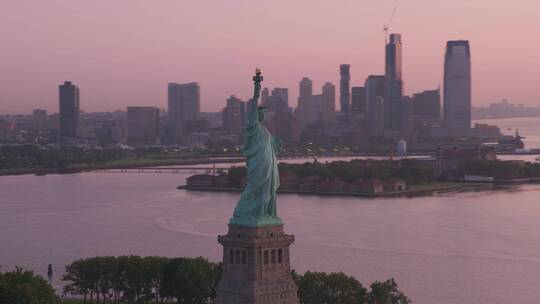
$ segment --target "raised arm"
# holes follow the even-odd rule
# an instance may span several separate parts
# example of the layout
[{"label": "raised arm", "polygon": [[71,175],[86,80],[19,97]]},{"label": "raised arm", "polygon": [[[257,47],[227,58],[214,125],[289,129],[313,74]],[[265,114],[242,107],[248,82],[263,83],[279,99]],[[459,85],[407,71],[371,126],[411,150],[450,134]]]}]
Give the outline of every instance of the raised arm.
[{"label": "raised arm", "polygon": [[254,84],[254,93],[252,101],[250,102],[250,106],[248,110],[248,114],[249,124],[253,124],[258,122],[258,101],[260,97],[261,83],[263,81],[263,77],[261,75],[261,70],[257,68],[256,70],[256,74],[253,78]]}]

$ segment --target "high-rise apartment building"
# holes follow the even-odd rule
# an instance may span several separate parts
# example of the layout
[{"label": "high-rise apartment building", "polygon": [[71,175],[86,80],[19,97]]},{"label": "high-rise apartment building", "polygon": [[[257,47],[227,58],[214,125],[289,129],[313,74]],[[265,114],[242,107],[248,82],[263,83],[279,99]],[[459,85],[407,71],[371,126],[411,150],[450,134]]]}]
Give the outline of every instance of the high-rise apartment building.
[{"label": "high-rise apartment building", "polygon": [[279,101],[281,104],[281,106],[288,107],[289,107],[288,94],[288,88],[281,88],[277,87],[271,90],[271,97],[275,99],[273,100]]},{"label": "high-rise apartment building", "polygon": [[266,97],[263,104],[266,108],[265,124],[270,131],[284,141],[289,141],[290,139],[292,123],[292,109],[288,105],[288,88],[274,88],[269,96]]},{"label": "high-rise apartment building", "polygon": [[244,132],[245,116],[246,103],[240,99],[233,95],[227,99],[227,103],[225,108],[223,108],[222,114],[222,118],[223,128],[229,133],[238,137],[238,143],[242,142]]},{"label": "high-rise apartment building", "polygon": [[336,90],[334,85],[330,82],[326,82],[322,88],[322,95],[321,93],[322,98],[321,113],[322,111],[321,118],[322,122],[326,124],[333,123],[335,120],[335,98]]},{"label": "high-rise apartment building", "polygon": [[344,64],[340,65],[340,104],[341,108],[340,109],[342,113],[349,113],[350,107],[350,65],[348,64]]},{"label": "high-rise apartment building", "polygon": [[292,139],[292,129],[294,125],[293,121],[294,119],[292,108],[288,107],[283,107],[278,109],[278,110],[274,112],[275,118],[274,117],[275,127],[275,135],[279,138],[284,142],[290,142]]},{"label": "high-rise apartment building", "polygon": [[193,82],[185,84],[169,83],[168,86],[168,119],[174,142],[179,142],[186,132],[188,122],[198,120],[200,113],[200,88],[197,82]]},{"label": "high-rise apartment building", "polygon": [[288,89],[286,88],[276,88],[272,89],[271,94],[265,98],[265,101],[261,104],[267,108],[267,111],[279,111],[286,108],[289,108],[288,103]]},{"label": "high-rise apartment building", "polygon": [[159,143],[160,126],[159,123],[160,120],[159,115],[160,110],[156,107],[142,106],[132,106],[127,108],[127,139],[128,143],[139,145],[154,145]]},{"label": "high-rise apartment building", "polygon": [[401,117],[400,120],[400,133],[399,137],[404,138],[408,138],[411,134],[414,128],[414,121],[413,116],[414,118],[413,111],[414,111],[413,100],[410,96],[403,96],[400,109],[400,113]]},{"label": "high-rise apartment building", "polygon": [[47,110],[36,109],[34,110],[33,111],[32,122],[32,126],[34,130],[39,131],[43,130],[46,128],[47,122]]},{"label": "high-rise apartment building", "polygon": [[386,86],[384,99],[385,107],[384,112],[385,127],[391,129],[401,129],[402,107],[403,88],[402,73],[402,45],[401,34],[390,34],[389,41],[386,46],[385,67]]},{"label": "high-rise apartment building", "polygon": [[443,107],[444,119],[444,126],[448,136],[463,136],[465,137],[470,135],[471,117],[471,58],[469,42],[465,40],[460,40],[456,41],[447,41],[444,69],[444,103]]},{"label": "high-rise apartment building", "polygon": [[300,91],[300,95],[298,99],[298,106],[296,110],[296,115],[298,122],[298,126],[302,129],[310,124],[317,123],[327,124],[335,121],[335,99],[336,91],[335,87],[332,83],[328,82],[325,83],[322,88],[322,93],[318,95],[313,95],[312,81],[307,78],[303,78],[299,85]]},{"label": "high-rise apartment building", "polygon": [[440,89],[434,90],[426,90],[419,93],[413,94],[412,98],[413,106],[413,111],[414,115],[419,117],[433,119],[440,119],[441,117]]},{"label": "high-rise apartment building", "polygon": [[261,104],[266,104],[267,100],[270,95],[270,92],[268,88],[266,87],[261,90]]},{"label": "high-rise apartment building", "polygon": [[366,92],[365,87],[352,87],[351,90],[351,112],[354,114],[365,114],[366,112],[367,107],[366,100]]},{"label": "high-rise apartment building", "polygon": [[80,102],[79,87],[66,80],[62,85],[59,86],[59,131],[60,139],[64,142],[77,137],[78,135],[80,108]]}]

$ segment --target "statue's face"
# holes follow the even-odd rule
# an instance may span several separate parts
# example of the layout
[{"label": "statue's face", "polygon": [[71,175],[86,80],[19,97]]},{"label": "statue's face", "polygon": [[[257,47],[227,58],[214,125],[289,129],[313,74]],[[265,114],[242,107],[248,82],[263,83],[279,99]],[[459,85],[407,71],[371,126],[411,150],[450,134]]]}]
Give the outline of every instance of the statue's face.
[{"label": "statue's face", "polygon": [[266,113],[266,108],[263,106],[259,106],[257,110],[258,120],[260,122],[264,121],[265,111]]}]

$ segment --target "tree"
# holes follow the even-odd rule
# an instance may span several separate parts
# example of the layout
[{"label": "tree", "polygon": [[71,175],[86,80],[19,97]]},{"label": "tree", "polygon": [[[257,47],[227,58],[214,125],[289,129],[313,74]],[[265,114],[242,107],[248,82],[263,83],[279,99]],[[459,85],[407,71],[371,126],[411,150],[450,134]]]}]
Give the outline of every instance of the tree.
[{"label": "tree", "polygon": [[371,292],[369,293],[369,297],[368,304],[408,304],[412,301],[399,289],[397,284],[394,279],[390,279],[383,282],[377,281],[371,284]]},{"label": "tree", "polygon": [[135,303],[139,304],[143,303],[144,299],[148,297],[150,292],[149,287],[149,283],[145,282],[145,271],[143,268],[143,259],[139,256],[123,256],[118,258],[122,269],[123,269],[123,298],[129,302],[127,303]]},{"label": "tree", "polygon": [[40,276],[36,275],[31,271],[25,271],[21,268],[17,267],[15,271],[2,273],[0,271],[0,303],[33,304],[54,304],[58,303],[58,299],[55,294],[54,290],[50,284]]},{"label": "tree", "polygon": [[[171,303],[175,300],[177,304],[209,304],[215,296],[215,289],[221,275],[221,265],[210,262],[202,257],[194,258],[178,258],[127,256],[114,257],[105,256],[77,260],[67,266],[62,280],[67,282],[64,288],[64,293],[83,297],[83,303],[109,304],[130,303],[128,304]],[[356,278],[340,273],[305,272],[302,276],[293,271],[291,275],[298,286],[298,294],[302,304],[409,304],[410,300],[400,290],[393,279],[382,282],[374,282],[369,293]],[[31,304],[35,303],[44,304],[57,303],[53,288],[39,276],[34,276],[32,272],[25,272],[18,268],[14,273],[0,273],[0,303]]]},{"label": "tree", "polygon": [[94,291],[94,284],[92,276],[89,275],[89,271],[90,267],[88,260],[81,259],[76,261],[75,261],[66,267],[66,271],[62,278],[63,281],[71,282],[65,285],[63,290],[65,294],[79,295],[83,296],[84,303],[86,304],[88,296],[92,302]]},{"label": "tree", "polygon": [[304,275],[299,275],[293,272],[292,278],[295,279],[299,289],[298,293],[301,303],[308,304],[328,304],[332,303],[349,304],[361,304],[366,303],[366,298],[367,292],[360,282],[353,277],[348,276],[343,273],[335,273],[311,272],[307,271]]},{"label": "tree", "polygon": [[163,283],[163,271],[164,267],[169,260],[168,258],[151,256],[149,257],[144,257],[142,261],[142,265],[143,271],[145,278],[145,284],[147,284],[145,289],[151,292],[148,298],[154,297],[156,304],[159,304],[160,298],[159,291]]},{"label": "tree", "polygon": [[176,298],[178,304],[203,304],[208,303],[209,299],[214,296],[214,289],[219,279],[218,265],[209,262],[201,257],[193,259],[185,258],[178,258],[170,260],[164,267],[163,276],[163,283],[160,291],[161,297]]},{"label": "tree", "polygon": [[331,172],[332,176],[336,176],[348,183],[351,183],[361,178],[361,171],[358,165],[351,162],[340,161],[337,161],[326,164]]},{"label": "tree", "polygon": [[525,168],[526,164],[519,163],[510,161],[501,161],[474,160],[470,161],[463,162],[458,165],[458,171],[459,175],[463,175],[468,174],[490,176],[494,177],[497,179],[509,179],[523,177],[525,176]]}]

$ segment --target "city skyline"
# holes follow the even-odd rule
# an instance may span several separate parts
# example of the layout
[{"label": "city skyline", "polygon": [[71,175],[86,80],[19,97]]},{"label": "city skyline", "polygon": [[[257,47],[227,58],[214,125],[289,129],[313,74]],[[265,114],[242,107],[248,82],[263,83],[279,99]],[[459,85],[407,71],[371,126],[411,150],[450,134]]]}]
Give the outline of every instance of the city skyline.
[{"label": "city skyline", "polygon": [[[159,6],[146,2],[136,3],[119,1],[112,4],[101,1],[74,5],[63,1],[26,1],[4,4],[0,14],[0,38],[6,42],[4,72],[0,77],[0,113],[29,113],[37,107],[54,113],[57,97],[56,86],[68,79],[81,86],[82,109],[89,112],[124,109],[129,105],[147,105],[166,108],[166,85],[170,82],[198,82],[201,87],[201,105],[203,111],[219,111],[228,97],[233,94],[244,99],[250,95],[243,82],[256,66],[261,66],[267,76],[267,87],[290,87],[292,106],[296,106],[297,81],[305,76],[313,80],[316,88],[327,82],[339,84],[339,63],[351,64],[351,86],[361,86],[368,75],[384,74],[384,35],[382,28],[394,6],[399,7],[389,32],[400,33],[404,36],[403,69],[406,95],[437,87],[443,82],[444,49],[447,40],[468,39],[474,49],[473,64],[473,105],[483,105],[503,98],[533,106],[540,98],[530,75],[540,64],[534,52],[534,41],[517,37],[533,37],[537,23],[533,8],[539,5],[529,0],[519,6],[490,3],[489,7],[479,1],[414,3],[391,1],[383,3],[367,3],[362,1],[300,2],[286,5],[282,2],[262,3],[256,7],[242,1],[233,1],[228,6],[220,3],[166,2]],[[519,51],[520,56],[510,62],[502,62],[498,59]],[[27,17],[23,20],[16,17],[23,13]],[[430,15],[420,15],[420,11],[429,11]],[[281,14],[268,14],[277,10]],[[453,22],[459,16],[460,23]],[[315,25],[311,20],[320,20]]]},{"label": "city skyline", "polygon": [[540,1],[436,0],[217,0],[4,0],[0,2],[0,189],[0,304],[83,304],[182,303],[213,304],[450,304],[505,303],[538,304],[540,238],[540,92],[535,88],[540,62],[538,37]]}]

